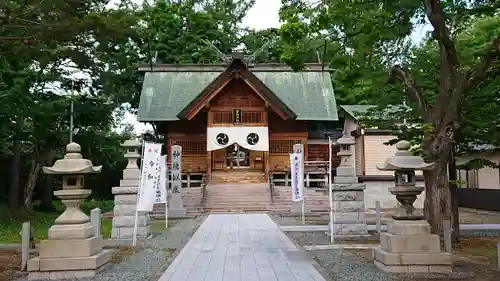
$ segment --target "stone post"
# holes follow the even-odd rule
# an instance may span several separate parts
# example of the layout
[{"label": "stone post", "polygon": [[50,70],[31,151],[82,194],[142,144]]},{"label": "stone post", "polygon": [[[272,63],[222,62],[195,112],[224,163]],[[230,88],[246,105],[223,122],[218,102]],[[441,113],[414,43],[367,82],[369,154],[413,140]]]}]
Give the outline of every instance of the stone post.
[{"label": "stone post", "polygon": [[[141,177],[137,162],[140,157],[139,150],[142,146],[140,142],[135,139],[131,139],[124,142],[122,145],[126,150],[124,156],[129,161],[126,167],[123,171],[123,178],[120,182],[120,186],[111,188],[114,196],[114,204],[111,239],[132,239],[137,201],[138,197],[138,193]],[[151,236],[151,231],[149,223],[149,216],[147,212],[138,212],[137,237],[144,238]]]},{"label": "stone post", "polygon": [[93,277],[97,271],[111,259],[111,251],[102,249],[102,237],[94,235],[94,227],[87,215],[80,210],[80,203],[91,194],[90,190],[83,189],[84,185],[84,174],[99,173],[103,167],[94,167],[91,161],[82,158],[80,145],[73,142],[66,146],[66,154],[63,159],[57,160],[53,167],[43,167],[43,172],[47,174],[62,175],[62,190],[55,191],[54,195],[61,199],[66,208],[64,212],[55,220],[55,224],[48,230],[48,240],[41,241],[40,245],[39,256],[29,260],[27,265],[29,273],[28,279],[32,280],[43,279],[76,279]]},{"label": "stone post", "polygon": [[172,186],[171,197],[168,203],[168,218],[181,218],[186,216],[186,210],[183,203],[182,192],[182,147],[178,145],[173,145],[171,148],[171,156],[170,158],[172,162],[171,168]]},{"label": "stone post", "polygon": [[340,148],[337,154],[341,159],[341,164],[336,168],[337,174],[334,178],[334,182],[330,187],[332,190],[333,220],[334,224],[333,231],[333,235],[358,235],[363,236],[368,234],[365,216],[364,191],[367,185],[358,183],[358,179],[355,173],[355,168],[353,163],[351,146],[355,144],[355,139],[351,136],[349,131],[346,131],[342,137],[336,141]]},{"label": "stone post", "polygon": [[376,166],[380,170],[395,171],[395,186],[388,189],[396,198],[400,204],[393,215],[394,220],[388,224],[388,232],[380,234],[380,246],[374,249],[373,255],[375,265],[385,272],[402,273],[452,273],[452,257],[450,253],[443,253],[440,249],[440,236],[430,233],[430,225],[425,221],[422,213],[414,208],[413,203],[425,188],[416,186],[415,170],[421,170],[432,169],[434,164],[426,164],[421,157],[413,156],[409,151],[411,144],[407,141],[401,141],[396,144],[397,151],[395,156],[388,158],[382,166]]},{"label": "stone post", "polygon": [[24,222],[22,226],[22,235],[21,240],[22,238],[21,251],[21,269],[23,272],[26,268],[27,262],[28,262],[31,243],[31,229],[30,222]]},{"label": "stone post", "polygon": [[90,219],[92,223],[94,226],[94,235],[97,236],[101,237],[101,211],[99,208],[95,208],[91,210],[91,214]]}]

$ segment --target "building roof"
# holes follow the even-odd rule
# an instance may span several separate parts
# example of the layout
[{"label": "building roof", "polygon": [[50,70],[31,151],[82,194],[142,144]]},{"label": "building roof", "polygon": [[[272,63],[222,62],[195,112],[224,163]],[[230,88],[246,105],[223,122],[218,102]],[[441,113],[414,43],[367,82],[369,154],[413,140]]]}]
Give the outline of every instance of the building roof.
[{"label": "building roof", "polygon": [[187,105],[177,116],[180,119],[191,119],[208,103],[234,78],[243,80],[248,86],[252,87],[263,100],[277,113],[285,119],[294,119],[297,117],[291,109],[271,90],[257,77],[252,72],[247,69],[241,60],[233,60],[226,70],[223,72],[208,85],[204,88],[202,92]]},{"label": "building roof", "polygon": [[[146,72],[141,93],[138,114],[138,121],[172,121],[179,120],[178,115],[184,109],[210,84],[222,73],[226,70],[227,66],[219,65],[153,65],[153,67],[145,66],[138,69]],[[287,66],[276,64],[248,66],[248,69],[290,109],[297,116],[296,120],[331,121],[338,120],[335,97],[329,72],[323,71],[319,65],[308,65],[302,72],[294,72]]]},{"label": "building roof", "polygon": [[348,114],[353,118],[357,120],[367,113],[370,108],[374,108],[377,106],[373,105],[341,105],[340,107]]}]

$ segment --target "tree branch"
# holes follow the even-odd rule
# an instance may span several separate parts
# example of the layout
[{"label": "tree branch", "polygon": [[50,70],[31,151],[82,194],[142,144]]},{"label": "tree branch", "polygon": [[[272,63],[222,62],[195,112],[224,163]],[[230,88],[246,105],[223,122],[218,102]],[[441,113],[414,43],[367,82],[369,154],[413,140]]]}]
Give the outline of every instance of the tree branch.
[{"label": "tree branch", "polygon": [[480,61],[473,71],[468,74],[466,78],[462,87],[462,91],[466,92],[468,90],[474,86],[477,82],[485,78],[488,72],[493,65],[500,56],[500,36],[497,36],[492,42],[489,49],[485,55]]},{"label": "tree branch", "polygon": [[440,0],[423,0],[425,12],[430,22],[434,29],[433,35],[438,41],[445,49],[447,57],[449,64],[458,67],[459,65],[459,60],[454,42],[452,41],[448,27],[446,26],[441,5]]},{"label": "tree branch", "polygon": [[405,86],[410,99],[417,104],[417,109],[421,115],[424,120],[427,121],[430,119],[430,107],[423,96],[421,91],[415,84],[412,76],[404,69],[398,65],[392,67],[390,74],[390,78],[389,83],[394,83],[396,79]]}]

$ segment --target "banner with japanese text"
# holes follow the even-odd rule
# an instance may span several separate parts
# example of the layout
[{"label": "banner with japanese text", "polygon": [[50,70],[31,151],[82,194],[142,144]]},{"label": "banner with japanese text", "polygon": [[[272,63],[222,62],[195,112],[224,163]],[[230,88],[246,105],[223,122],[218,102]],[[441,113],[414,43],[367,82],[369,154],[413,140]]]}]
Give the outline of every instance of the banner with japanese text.
[{"label": "banner with japanese text", "polygon": [[292,201],[296,202],[303,200],[304,178],[304,161],[303,144],[297,144],[293,146],[294,153],[292,153],[290,157],[291,167],[292,197]]},{"label": "banner with japanese text", "polygon": [[151,143],[146,141],[144,144],[142,159],[141,164],[141,179],[139,189],[139,198],[137,206],[137,211],[152,211],[154,205],[156,201],[156,193],[160,179],[160,162],[161,150],[162,144]]},{"label": "banner with japanese text", "polygon": [[161,157],[160,155],[159,168],[159,180],[157,184],[156,194],[155,199],[155,203],[167,203],[167,155],[162,155]]}]

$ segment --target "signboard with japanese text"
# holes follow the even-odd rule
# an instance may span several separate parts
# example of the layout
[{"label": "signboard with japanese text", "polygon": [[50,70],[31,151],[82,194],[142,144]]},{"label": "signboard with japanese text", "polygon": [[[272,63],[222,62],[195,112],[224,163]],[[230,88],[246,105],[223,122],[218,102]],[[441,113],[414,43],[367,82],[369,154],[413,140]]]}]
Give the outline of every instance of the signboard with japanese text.
[{"label": "signboard with japanese text", "polygon": [[182,165],[182,147],[178,145],[173,145],[171,148],[171,157],[172,165],[171,169],[172,185],[172,193],[180,193],[180,189],[182,188],[182,171],[181,173]]},{"label": "signboard with japanese text", "polygon": [[142,158],[141,165],[141,179],[138,194],[139,194],[139,198],[137,206],[137,211],[152,211],[154,204],[156,201],[156,195],[157,187],[160,181],[160,162],[161,150],[162,144],[160,144],[145,142],[144,145]]},{"label": "signboard with japanese text", "polygon": [[240,124],[242,121],[242,113],[241,109],[237,108],[232,110],[233,112],[233,124]]}]

